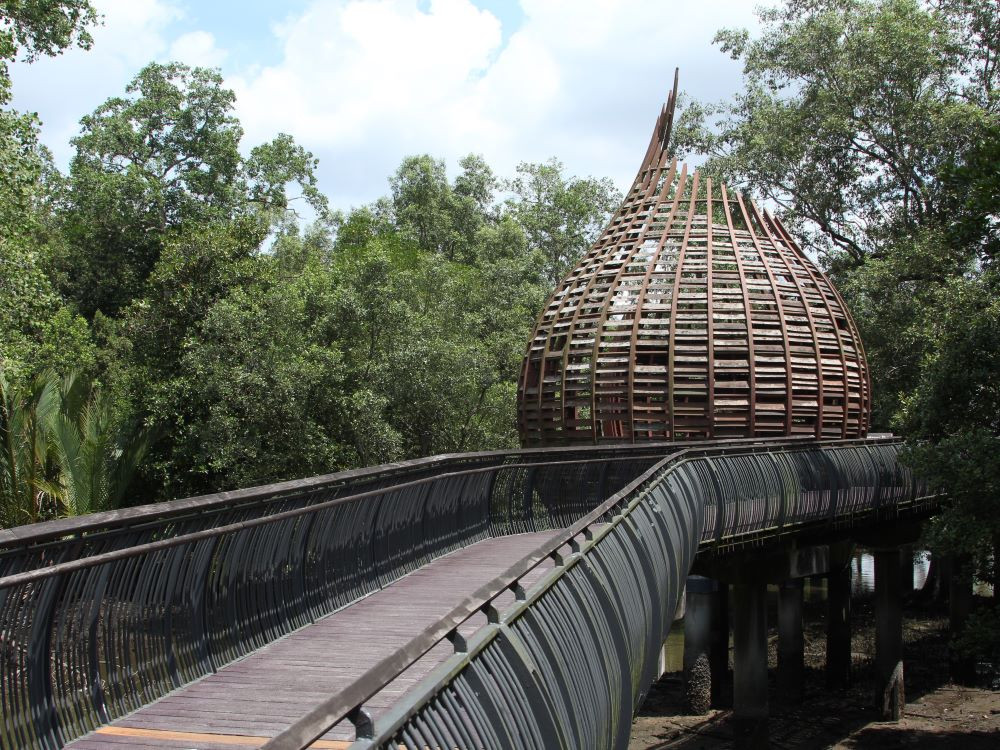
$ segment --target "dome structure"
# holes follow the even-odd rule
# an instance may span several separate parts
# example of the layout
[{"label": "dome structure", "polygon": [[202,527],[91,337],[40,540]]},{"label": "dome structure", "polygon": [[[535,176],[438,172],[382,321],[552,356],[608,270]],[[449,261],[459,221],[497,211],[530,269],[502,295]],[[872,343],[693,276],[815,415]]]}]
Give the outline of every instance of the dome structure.
[{"label": "dome structure", "polygon": [[800,435],[828,438],[858,437],[868,433],[871,385],[861,340],[844,302],[830,280],[813,264],[778,220],[749,199],[679,164],[667,154],[677,90],[676,75],[673,90],[658,118],[646,154],[628,195],[596,243],[559,285],[542,312],[524,358],[518,392],[519,431],[524,446]]}]

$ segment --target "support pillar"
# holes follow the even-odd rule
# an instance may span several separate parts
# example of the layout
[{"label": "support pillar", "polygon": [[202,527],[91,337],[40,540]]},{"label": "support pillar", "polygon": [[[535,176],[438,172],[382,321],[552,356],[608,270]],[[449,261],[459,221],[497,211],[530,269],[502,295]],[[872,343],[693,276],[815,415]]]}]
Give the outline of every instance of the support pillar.
[{"label": "support pillar", "polygon": [[688,576],[686,588],[686,604],[684,622],[684,647],[683,674],[685,711],[690,714],[699,715],[706,714],[710,708],[712,688],[712,678],[710,662],[713,599],[715,595],[715,581],[701,576]]},{"label": "support pillar", "polygon": [[799,703],[803,698],[804,669],[803,602],[803,579],[791,579],[780,584],[778,606],[778,691],[782,700],[788,703]]},{"label": "support pillar", "polygon": [[[971,560],[965,556],[956,556],[953,560],[951,579],[949,589],[949,630],[953,637],[959,635],[964,629],[972,608],[973,598],[973,578],[971,570]],[[975,659],[956,652],[953,647],[949,646],[949,664],[951,677],[957,684],[972,685],[975,679]]]},{"label": "support pillar", "polygon": [[841,689],[849,686],[851,674],[851,579],[849,562],[837,565],[828,575],[828,610],[826,656],[826,676],[828,688]]},{"label": "support pillar", "polygon": [[755,750],[768,747],[767,721],[768,717],[766,593],[766,584],[762,583],[735,584],[734,591],[735,611],[733,621],[734,647],[734,734],[738,750]]},{"label": "support pillar", "polygon": [[876,706],[884,720],[898,720],[905,705],[902,652],[902,613],[899,568],[899,551],[895,548],[875,551],[876,665]]},{"label": "support pillar", "polygon": [[713,597],[710,650],[709,655],[712,685],[711,692],[711,705],[716,708],[726,708],[731,706],[731,692],[728,687],[730,647],[729,584],[719,581]]}]

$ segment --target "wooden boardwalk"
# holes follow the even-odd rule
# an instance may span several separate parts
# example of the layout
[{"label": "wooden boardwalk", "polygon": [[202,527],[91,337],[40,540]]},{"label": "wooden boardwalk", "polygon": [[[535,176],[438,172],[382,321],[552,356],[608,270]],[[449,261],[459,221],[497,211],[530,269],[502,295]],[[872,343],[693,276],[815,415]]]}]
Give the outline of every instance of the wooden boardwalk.
[{"label": "wooden boardwalk", "polygon": [[[488,539],[434,561],[386,588],[293,633],[214,673],[179,689],[149,705],[66,746],[70,750],[164,750],[233,750],[259,747],[331,695],[345,688],[380,660],[392,654],[459,604],[465,597],[529,554],[557,531]],[[437,646],[365,705],[376,717],[452,652],[451,644],[445,642]],[[329,750],[348,747],[354,729],[344,721],[312,747]],[[483,620],[470,621],[465,630],[474,631]],[[548,565],[534,571],[537,579]]]}]

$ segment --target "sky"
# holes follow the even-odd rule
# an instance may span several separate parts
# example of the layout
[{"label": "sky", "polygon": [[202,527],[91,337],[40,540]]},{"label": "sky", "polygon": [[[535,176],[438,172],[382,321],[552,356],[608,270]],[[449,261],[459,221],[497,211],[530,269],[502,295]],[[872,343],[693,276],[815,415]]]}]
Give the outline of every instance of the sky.
[{"label": "sky", "polygon": [[93,0],[104,21],[94,32],[94,47],[14,66],[14,108],[40,114],[43,140],[64,170],[68,165],[80,119],[110,97],[122,94],[129,80],[150,60],[218,68],[237,96],[236,112],[245,130],[243,150],[287,132],[319,159],[319,185],[335,209],[348,209],[389,193],[388,179],[405,156],[426,153],[446,160],[452,176],[464,154],[480,153],[500,176],[512,176],[519,162],[540,162],[556,156],[573,176],[610,177],[623,192],[630,184],[677,66],[681,71],[681,90],[696,99],[714,101],[731,97],[740,87],[740,66],[711,43],[716,30],[723,27],[756,28],[753,0],[313,0]]}]

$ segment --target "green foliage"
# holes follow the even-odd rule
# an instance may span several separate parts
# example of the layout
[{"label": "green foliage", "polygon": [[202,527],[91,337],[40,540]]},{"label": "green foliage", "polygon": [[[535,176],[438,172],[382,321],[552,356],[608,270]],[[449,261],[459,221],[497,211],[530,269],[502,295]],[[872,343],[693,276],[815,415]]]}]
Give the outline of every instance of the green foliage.
[{"label": "green foliage", "polygon": [[70,516],[111,509],[119,506],[139,467],[148,453],[153,436],[151,432],[119,417],[115,412],[112,401],[103,390],[72,373],[59,384],[60,408],[49,415],[45,422],[46,435],[54,461],[54,478],[38,484],[59,504],[60,514]]},{"label": "green foliage", "polygon": [[518,176],[505,185],[515,195],[508,205],[512,216],[524,228],[530,247],[541,252],[545,259],[545,277],[554,286],[569,270],[597,238],[623,199],[609,179],[579,178],[565,178],[562,174],[563,165],[555,158],[543,164],[520,163],[517,170]]},{"label": "green foliage", "polygon": [[30,62],[42,55],[56,55],[66,48],[75,45],[89,50],[93,40],[87,28],[97,22],[97,15],[90,0],[1,0],[0,5],[0,106],[9,102],[9,75],[8,64],[19,56]]},{"label": "green foliage", "polygon": [[[47,154],[37,141],[38,117],[0,107],[0,363],[8,380],[15,384],[28,380],[31,375],[51,367],[91,369],[95,357],[86,324],[67,308],[44,271],[44,223],[47,195],[45,177],[51,167]],[[0,106],[10,99],[6,65],[20,53],[29,61],[41,54],[54,54],[74,43],[87,47],[91,41],[85,27],[96,19],[89,3],[72,0],[64,2],[0,2]]]},{"label": "green foliage", "polygon": [[911,452],[911,461],[947,492],[951,500],[930,531],[939,548],[973,555],[981,578],[1000,585],[992,554],[1000,549],[1000,397],[1000,280],[992,268],[980,277],[954,279],[943,291],[924,330],[930,344],[925,347],[929,352],[920,371],[917,386],[907,397],[897,422],[906,433],[921,439]]},{"label": "green foliage", "polygon": [[49,371],[38,375],[25,385],[14,384],[0,367],[0,527],[36,522],[58,516],[75,515],[117,507],[148,450],[152,434],[117,415],[103,391],[82,377],[73,374],[62,380]]},{"label": "green foliage", "polygon": [[58,390],[52,377],[40,376],[33,379],[27,387],[21,387],[10,380],[0,367],[0,527],[5,527],[36,522],[55,512],[53,500],[43,488],[49,466],[49,446],[46,435],[46,427],[58,412]]},{"label": "green foliage", "polygon": [[779,204],[809,237],[813,248],[850,267],[886,253],[895,239],[933,221],[940,213],[934,181],[946,163],[974,142],[987,114],[983,107],[963,96],[963,68],[975,61],[977,52],[965,49],[948,30],[948,19],[914,0],[789,2],[785,7],[760,13],[766,31],[754,41],[743,31],[724,30],[715,37],[723,50],[744,61],[745,89],[729,107],[695,109],[686,120],[717,111],[724,116],[713,130],[704,129],[681,148],[697,148],[712,155],[706,170],[720,174]]},{"label": "green foliage", "polygon": [[[316,160],[285,134],[247,151],[230,92],[217,72],[175,63],[151,63],[123,91],[83,118],[68,176],[60,174],[37,141],[36,119],[0,109],[0,370],[3,374],[5,467],[1,524],[13,523],[315,474],[421,455],[515,445],[515,391],[524,346],[552,282],[579,258],[619,201],[609,182],[566,177],[559,162],[521,166],[514,181],[500,180],[480,156],[469,155],[451,180],[443,162],[424,155],[405,159],[390,180],[390,195],[344,215],[330,212],[316,185]],[[87,47],[95,13],[85,1],[0,2],[0,62],[57,52],[72,43]],[[294,205],[305,200],[317,220],[301,231]],[[0,106],[6,101],[7,80],[0,77]]]},{"label": "green foliage", "polygon": [[76,147],[67,192],[68,209],[61,218],[65,243],[53,251],[52,266],[65,292],[88,318],[98,312],[114,316],[131,301],[142,297],[145,284],[162,251],[165,240],[185,227],[256,216],[271,222],[280,219],[289,206],[288,183],[299,183],[303,198],[321,214],[326,210],[325,200],[315,188],[314,158],[286,135],[252,149],[245,160],[238,151],[243,131],[233,113],[235,97],[215,71],[176,64],[151,64],[144,68],[128,86],[124,97],[112,97],[82,121],[83,133],[73,141]]},{"label": "green foliage", "polygon": [[489,166],[477,155],[468,155],[460,163],[464,170],[452,186],[447,180],[444,162],[425,155],[406,158],[390,181],[393,208],[399,228],[417,241],[422,250],[443,254],[447,259],[473,263],[477,260],[476,234],[496,216],[493,194],[499,183]]}]

